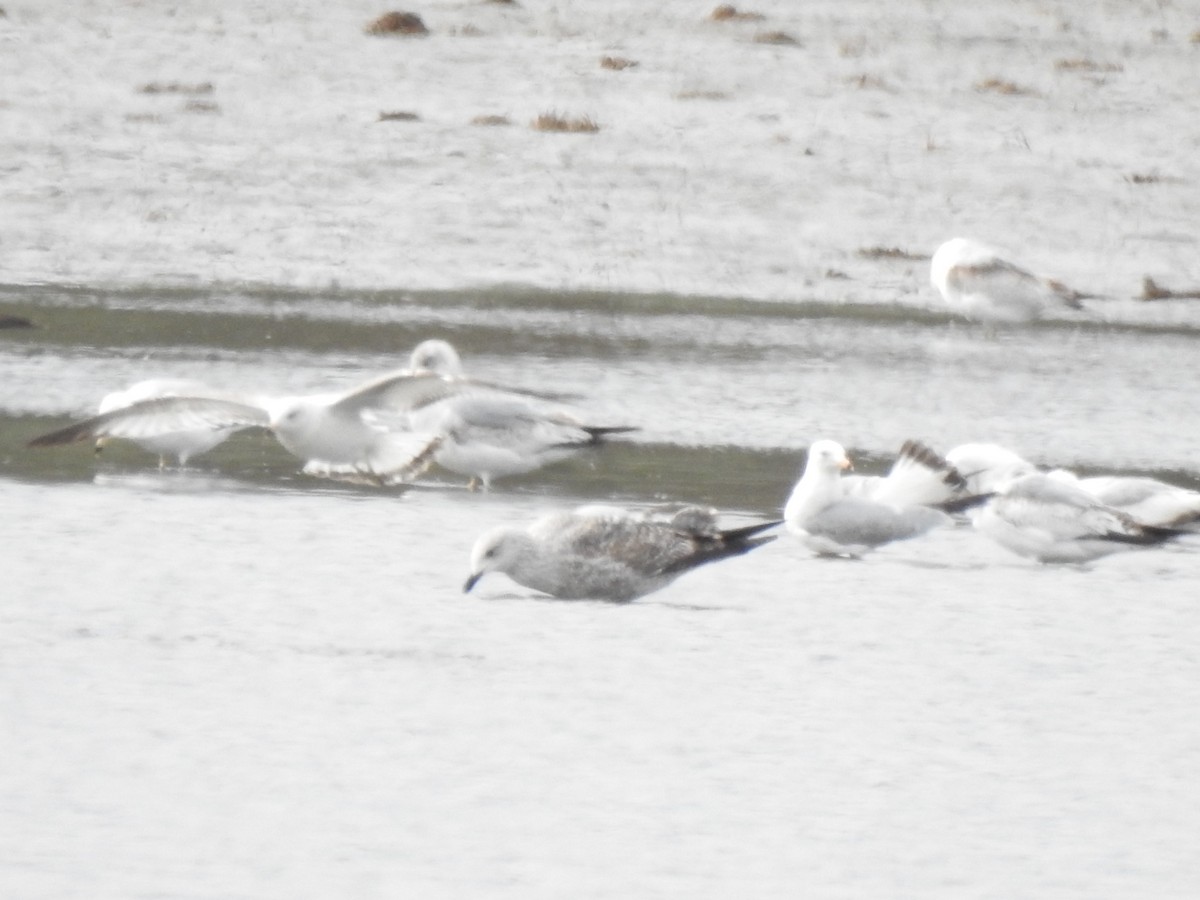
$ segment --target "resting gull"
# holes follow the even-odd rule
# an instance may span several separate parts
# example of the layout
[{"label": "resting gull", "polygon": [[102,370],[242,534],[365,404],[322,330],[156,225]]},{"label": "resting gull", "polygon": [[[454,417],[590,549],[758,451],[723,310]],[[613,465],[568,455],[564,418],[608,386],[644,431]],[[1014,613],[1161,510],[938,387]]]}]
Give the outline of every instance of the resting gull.
[{"label": "resting gull", "polygon": [[705,564],[747,552],[775,538],[759,534],[781,523],[772,521],[724,531],[717,527],[715,510],[687,506],[667,519],[608,506],[595,505],[543,516],[526,528],[498,527],[481,535],[472,549],[470,574],[463,588],[468,593],[487,572],[502,572],[521,585],[564,599],[631,600],[665,587],[685,572]]},{"label": "resting gull", "polygon": [[942,244],[933,255],[930,272],[931,282],[951,310],[972,319],[996,321],[1027,321],[1039,318],[1049,312],[1081,309],[1080,300],[1087,296],[1074,291],[1058,281],[1033,274],[1004,258],[993,248],[966,238],[955,238]]},{"label": "resting gull", "polygon": [[946,460],[953,465],[966,481],[966,493],[973,494],[991,493],[1001,485],[1008,483],[1020,476],[1037,472],[1037,467],[1013,451],[994,443],[968,443],[954,447],[944,455]]},{"label": "resting gull", "polygon": [[[916,537],[938,526],[952,523],[951,517],[941,510],[911,501],[913,488],[907,486],[889,498],[882,479],[875,488],[857,496],[847,495],[842,482],[841,472],[852,467],[842,445],[830,440],[820,440],[810,446],[804,471],[786,503],[784,517],[788,529],[819,555],[860,557],[874,548],[890,542]],[[922,467],[934,481],[959,480],[956,472],[931,450],[916,442],[910,442],[902,456],[908,460],[902,468],[907,470],[910,465]],[[906,470],[902,480],[906,485],[911,481],[913,473]]]},{"label": "resting gull", "polygon": [[972,514],[975,527],[1014,553],[1046,563],[1083,563],[1117,551],[1157,545],[1184,533],[1175,529],[1143,524],[1126,512],[1101,502],[1083,488],[1047,474],[1036,473],[1020,476],[1005,486]]},{"label": "resting gull", "polygon": [[1121,476],[1117,475],[1080,477],[1067,470],[1056,469],[1046,473],[1050,476],[1081,488],[1101,503],[1122,510],[1140,523],[1169,528],[1183,528],[1200,531],[1200,492],[1164,482],[1147,476]]}]

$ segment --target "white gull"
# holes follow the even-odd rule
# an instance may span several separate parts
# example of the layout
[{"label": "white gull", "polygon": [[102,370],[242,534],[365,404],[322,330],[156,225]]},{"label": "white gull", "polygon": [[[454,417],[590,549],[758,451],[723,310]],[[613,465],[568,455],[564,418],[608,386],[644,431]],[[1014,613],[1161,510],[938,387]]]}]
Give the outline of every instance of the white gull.
[{"label": "white gull", "polygon": [[995,321],[1030,321],[1049,313],[1081,308],[1080,300],[1086,296],[1067,287],[1060,282],[1031,273],[1003,257],[997,250],[975,241],[964,238],[954,238],[942,244],[933,255],[930,272],[931,281],[951,311],[972,319]]},{"label": "white gull", "polygon": [[[934,528],[954,521],[946,512],[911,501],[917,489],[912,486],[914,472],[909,470],[910,465],[926,469],[926,478],[939,482],[957,478],[936,454],[916,442],[905,446],[921,449],[904,454],[910,461],[903,465],[904,472],[890,489],[884,486],[885,478],[872,488],[859,489],[867,495],[847,496],[840,473],[852,466],[842,445],[830,440],[819,440],[810,447],[803,475],[794,488],[785,506],[784,517],[788,530],[819,555],[839,555],[859,557],[879,546],[895,541],[917,537]],[[902,486],[889,497],[889,491]]]},{"label": "white gull", "polygon": [[159,456],[159,466],[164,469],[167,457],[174,457],[182,467],[192,457],[211,450],[235,432],[247,428],[267,425],[268,414],[256,403],[214,390],[199,382],[179,379],[153,379],[139,382],[122,391],[111,392],[102,398],[96,415],[36,438],[28,444],[35,447],[54,446],[95,439],[97,452],[110,439],[125,439]]},{"label": "white gull", "polygon": [[1084,563],[1113,552],[1157,545],[1183,533],[1173,529],[1143,524],[1124,511],[1102,503],[1081,487],[1047,474],[1036,473],[1021,476],[999,489],[998,493],[972,513],[974,524],[979,531],[1018,555],[1048,563]]},{"label": "white gull", "polygon": [[1056,469],[1046,473],[1051,477],[1065,481],[1086,491],[1101,503],[1122,510],[1143,524],[1172,528],[1200,529],[1200,492],[1164,482],[1147,476],[1122,476],[1116,475],[1081,477],[1067,470]]}]

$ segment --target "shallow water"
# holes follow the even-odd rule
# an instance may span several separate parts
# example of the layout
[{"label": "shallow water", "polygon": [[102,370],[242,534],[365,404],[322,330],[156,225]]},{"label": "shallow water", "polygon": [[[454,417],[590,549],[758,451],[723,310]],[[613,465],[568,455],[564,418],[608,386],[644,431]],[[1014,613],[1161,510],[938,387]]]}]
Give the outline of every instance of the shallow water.
[{"label": "shallow water", "polygon": [[[633,604],[549,601],[494,575],[463,596],[470,543],[484,528],[591,501],[713,503],[732,525],[778,515],[812,439],[844,442],[862,472],[883,472],[903,440],[1002,442],[1041,464],[1151,475],[1198,489],[1200,303],[1133,301],[1143,274],[1177,289],[1200,285],[1196,233],[1200,105],[1187,9],[1157,4],[1012,4],[986,12],[948,3],[759,3],[765,22],[714,24],[693,4],[429,4],[427,41],[368,40],[361,27],[382,10],[368,3],[154,5],[6,2],[0,35],[0,309],[34,327],[0,329],[0,757],[0,894],[24,897],[756,896],[1010,898],[1193,897],[1197,883],[1200,539],[1104,559],[1087,568],[1035,566],[958,527],[885,549],[861,562],[815,560],[787,535],[747,556],[706,567]],[[277,394],[337,389],[402,365],[419,340],[450,339],[478,377],[570,394],[592,420],[641,429],[595,452],[478,494],[436,469],[411,488],[376,489],[309,478],[266,434],[244,433],[178,471],[127,445],[28,450],[28,439],[91,412],[104,392],[164,375]],[[921,257],[956,232],[995,242],[1078,287],[1109,296],[1084,313],[1028,326],[977,328],[939,311]],[[550,107],[599,120],[595,136],[537,134],[525,122]],[[212,93],[141,92],[142,85],[208,82]],[[753,43],[764,28],[793,32],[801,48]],[[598,69],[602,53],[639,59],[624,73]],[[509,128],[469,126],[478,113],[508,114]],[[1026,94],[979,89],[987,77],[1012,79]],[[392,108],[419,112],[416,123],[377,123]]]}]

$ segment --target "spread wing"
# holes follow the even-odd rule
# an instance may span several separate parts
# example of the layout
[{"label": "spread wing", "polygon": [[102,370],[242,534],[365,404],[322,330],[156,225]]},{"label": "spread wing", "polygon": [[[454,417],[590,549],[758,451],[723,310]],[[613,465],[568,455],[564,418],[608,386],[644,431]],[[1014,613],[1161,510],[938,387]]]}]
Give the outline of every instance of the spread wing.
[{"label": "spread wing", "polygon": [[32,447],[57,446],[85,440],[106,437],[132,439],[151,438],[188,431],[229,431],[258,426],[267,426],[269,419],[265,410],[257,406],[225,399],[194,397],[160,397],[134,403],[128,406],[97,415],[58,430],[39,436],[28,443]]}]

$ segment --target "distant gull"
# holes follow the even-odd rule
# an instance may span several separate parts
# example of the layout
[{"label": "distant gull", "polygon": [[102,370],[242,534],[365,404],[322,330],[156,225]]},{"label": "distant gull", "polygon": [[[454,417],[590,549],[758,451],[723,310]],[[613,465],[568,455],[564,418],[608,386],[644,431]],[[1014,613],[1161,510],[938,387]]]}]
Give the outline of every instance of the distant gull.
[{"label": "distant gull", "polygon": [[955,238],[942,244],[933,255],[931,266],[931,281],[951,310],[972,319],[996,321],[1027,321],[1039,318],[1049,312],[1081,309],[1080,300],[1086,297],[1055,280],[1036,275],[1003,258],[997,250],[969,239]]},{"label": "distant gull", "polygon": [[903,473],[897,480],[898,489],[890,498],[881,480],[875,488],[865,490],[865,496],[847,496],[840,473],[852,466],[842,445],[830,440],[819,440],[810,447],[804,472],[787,501],[784,512],[787,528],[817,554],[858,557],[883,544],[916,537],[936,527],[952,523],[951,517],[941,510],[911,502],[916,490],[913,476],[924,469],[924,480],[944,484],[957,481],[959,477],[951,466],[923,445],[913,441],[905,445]]},{"label": "distant gull", "polygon": [[1146,476],[1103,476],[1079,477],[1068,470],[1056,469],[1046,473],[1051,477],[1073,485],[1085,491],[1101,503],[1122,510],[1142,524],[1179,529],[1200,530],[1200,492],[1174,485]]},{"label": "distant gull", "polygon": [[1001,487],[999,492],[973,513],[975,528],[1016,554],[1047,563],[1084,563],[1113,552],[1157,545],[1182,534],[1179,530],[1143,524],[1124,511],[1102,503],[1081,487],[1042,473],[1023,475]]},{"label": "distant gull", "polygon": [[57,446],[85,440],[96,440],[98,452],[106,441],[113,438],[128,440],[159,456],[159,466],[164,469],[167,457],[175,457],[181,467],[192,457],[211,450],[236,431],[269,423],[266,412],[257,404],[226,396],[198,382],[178,379],[153,379],[139,382],[124,390],[107,394],[100,401],[98,414],[69,426],[35,438],[29,445],[35,447]]},{"label": "distant gull", "polygon": [[745,553],[774,539],[759,534],[781,523],[767,522],[733,529],[719,530],[714,510],[688,506],[668,518],[636,513],[610,506],[594,505],[541,517],[526,528],[498,527],[482,534],[471,551],[470,574],[463,588],[468,593],[487,572],[502,572],[521,585],[563,599],[588,599],[628,601],[660,589],[686,572],[704,564]]}]

